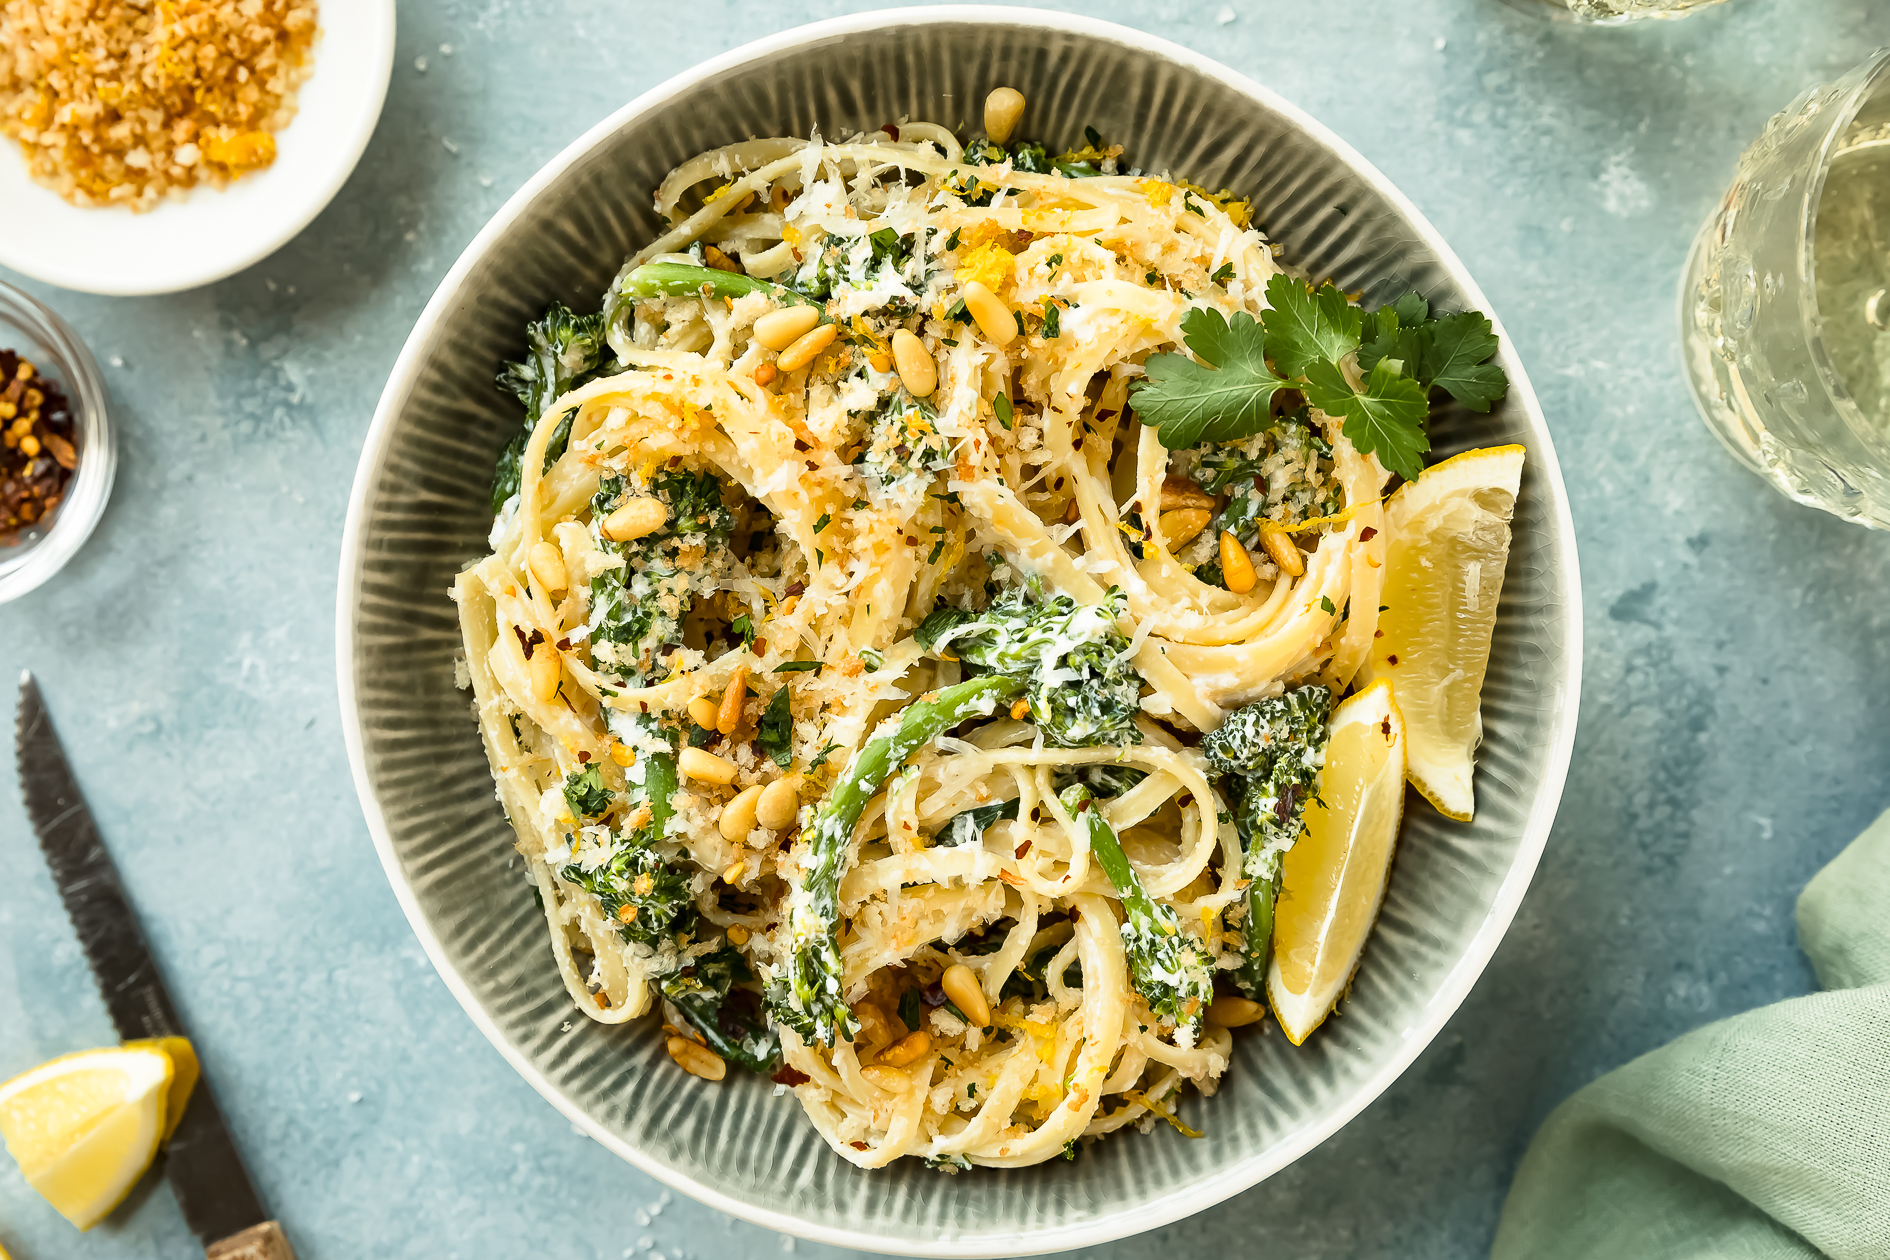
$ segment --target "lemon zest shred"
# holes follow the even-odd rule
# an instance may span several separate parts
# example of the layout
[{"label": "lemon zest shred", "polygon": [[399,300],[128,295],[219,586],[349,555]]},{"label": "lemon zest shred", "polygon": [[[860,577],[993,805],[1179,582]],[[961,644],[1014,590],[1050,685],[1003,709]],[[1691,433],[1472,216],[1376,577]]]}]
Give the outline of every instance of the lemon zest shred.
[{"label": "lemon zest shred", "polygon": [[1131,1103],[1141,1105],[1151,1113],[1168,1122],[1177,1132],[1190,1139],[1199,1139],[1205,1136],[1203,1132],[1192,1128],[1180,1120],[1176,1114],[1170,1111],[1141,1091],[1127,1089],[1122,1096]]}]

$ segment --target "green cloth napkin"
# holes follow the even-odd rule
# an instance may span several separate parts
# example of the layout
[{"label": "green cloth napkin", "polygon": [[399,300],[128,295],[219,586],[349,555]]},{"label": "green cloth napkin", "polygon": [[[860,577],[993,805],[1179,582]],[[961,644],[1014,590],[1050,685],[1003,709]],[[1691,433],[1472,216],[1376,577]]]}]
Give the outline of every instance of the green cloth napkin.
[{"label": "green cloth napkin", "polygon": [[1796,903],[1799,939],[1827,992],[1790,1000],[1703,1027],[1594,1081],[1558,1107],[1542,1125],[1518,1169],[1499,1224],[1491,1260],[1763,1260],[1829,1257],[1833,1260],[1890,1259],[1890,815],[1888,811],[1814,878]]}]

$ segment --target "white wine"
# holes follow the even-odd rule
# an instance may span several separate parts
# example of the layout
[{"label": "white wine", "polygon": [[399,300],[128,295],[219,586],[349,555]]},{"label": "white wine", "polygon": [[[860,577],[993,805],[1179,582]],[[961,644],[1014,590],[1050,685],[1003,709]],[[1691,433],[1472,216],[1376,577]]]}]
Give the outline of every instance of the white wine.
[{"label": "white wine", "polygon": [[1818,206],[1813,236],[1816,298],[1822,336],[1834,369],[1865,416],[1886,439],[1890,439],[1890,293],[1890,160],[1890,130],[1880,127],[1853,128],[1835,151]]}]

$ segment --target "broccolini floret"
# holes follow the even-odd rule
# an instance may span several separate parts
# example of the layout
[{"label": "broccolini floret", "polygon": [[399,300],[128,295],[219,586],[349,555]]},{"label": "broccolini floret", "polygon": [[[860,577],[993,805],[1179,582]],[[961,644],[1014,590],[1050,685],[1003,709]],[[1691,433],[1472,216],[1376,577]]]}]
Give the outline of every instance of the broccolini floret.
[{"label": "broccolini floret", "polygon": [[1044,596],[1040,582],[1003,591],[983,613],[944,608],[933,613],[915,630],[915,638],[928,652],[948,651],[973,669],[1023,679],[1030,715],[1049,743],[1065,747],[1139,743],[1143,737],[1132,721],[1139,708],[1142,681],[1130,662],[1130,642],[1116,627],[1127,599],[1112,586],[1101,605],[1082,605],[1065,593]]},{"label": "broccolini floret", "polygon": [[1178,1045],[1192,1046],[1213,995],[1214,961],[1200,941],[1182,929],[1174,907],[1155,901],[1143,887],[1091,789],[1079,782],[1061,791],[1058,800],[1085,831],[1091,851],[1116,890],[1125,918],[1120,931],[1129,964],[1131,983],[1156,1016],[1173,1021]]},{"label": "broccolini floret", "polygon": [[[522,361],[505,363],[495,382],[502,389],[517,396],[527,411],[522,430],[511,439],[498,460],[491,491],[491,507],[496,514],[521,487],[521,459],[531,434],[547,405],[559,396],[599,375],[609,351],[604,338],[604,315],[577,316],[561,303],[553,302],[541,318],[527,325],[528,356]],[[546,451],[546,470],[562,455],[568,443],[571,419],[568,414],[554,430]]]},{"label": "broccolini floret", "polygon": [[1234,817],[1244,849],[1242,873],[1250,881],[1246,963],[1232,973],[1237,985],[1254,998],[1264,991],[1266,961],[1283,856],[1302,833],[1304,811],[1324,762],[1332,692],[1314,683],[1236,710],[1202,744],[1212,770],[1232,776],[1240,794]]}]

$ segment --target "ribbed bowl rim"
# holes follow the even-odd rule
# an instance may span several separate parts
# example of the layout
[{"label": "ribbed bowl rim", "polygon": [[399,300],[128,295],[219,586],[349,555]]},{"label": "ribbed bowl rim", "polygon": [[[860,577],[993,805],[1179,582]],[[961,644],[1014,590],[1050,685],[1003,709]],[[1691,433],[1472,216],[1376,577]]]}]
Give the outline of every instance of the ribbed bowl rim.
[{"label": "ribbed bowl rim", "polygon": [[351,493],[342,538],[337,599],[337,680],[346,753],[371,837],[399,904],[440,977],[480,1031],[531,1086],[590,1137],[641,1171],[711,1207],[760,1226],[826,1244],[884,1253],[949,1257],[1004,1257],[1094,1246],[1159,1227],[1217,1205],[1284,1168],[1342,1127],[1394,1082],[1454,1014],[1499,945],[1522,901],[1549,836],[1565,782],[1577,725],[1582,665],[1582,605],[1574,528],[1565,487],[1541,407],[1519,364],[1512,367],[1508,405],[1521,406],[1531,431],[1532,488],[1547,494],[1553,542],[1568,561],[1560,577],[1563,648],[1557,667],[1566,701],[1552,720],[1540,779],[1515,857],[1479,929],[1395,1054],[1342,1104],[1283,1143],[1129,1210],[1047,1228],[958,1238],[907,1240],[809,1221],[793,1213],[742,1202],[643,1151],[564,1098],[488,1016],[446,955],[405,875],[369,777],[353,666],[370,492],[387,455],[399,416],[424,364],[431,334],[462,296],[462,286],[490,248],[547,187],[632,120],[662,107],[729,71],[791,51],[882,28],[969,24],[1055,31],[1109,42],[1215,80],[1284,117],[1333,154],[1398,212],[1472,306],[1489,315],[1499,337],[1514,348],[1486,297],[1437,230],[1380,171],[1323,124],[1275,92],[1196,52],[1140,30],[1080,15],[1008,6],[942,5],[860,13],[800,26],[749,43],[686,70],[629,102],[569,145],[520,188],[469,244],[441,282],[398,356],[367,433]]}]

